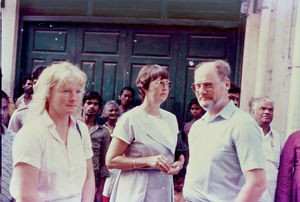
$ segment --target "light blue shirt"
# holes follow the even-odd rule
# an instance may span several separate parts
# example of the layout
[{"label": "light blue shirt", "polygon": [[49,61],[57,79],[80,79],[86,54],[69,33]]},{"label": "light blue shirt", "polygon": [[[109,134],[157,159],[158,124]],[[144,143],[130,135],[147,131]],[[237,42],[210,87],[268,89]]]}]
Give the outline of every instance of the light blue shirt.
[{"label": "light blue shirt", "polygon": [[264,165],[264,159],[262,145],[262,138],[259,127],[254,119],[247,113],[234,106],[231,100],[214,118],[210,120],[207,114],[193,124],[189,134],[190,158],[188,166],[183,190],[184,196],[187,201],[210,201],[217,202],[234,201],[242,187],[244,182],[243,172],[253,169],[263,169]]}]

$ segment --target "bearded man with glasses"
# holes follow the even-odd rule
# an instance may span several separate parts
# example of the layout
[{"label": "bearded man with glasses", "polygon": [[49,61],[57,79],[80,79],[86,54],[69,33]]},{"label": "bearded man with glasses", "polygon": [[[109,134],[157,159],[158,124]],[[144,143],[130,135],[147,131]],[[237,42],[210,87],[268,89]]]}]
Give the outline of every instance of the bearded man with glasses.
[{"label": "bearded man with glasses", "polygon": [[193,124],[189,133],[189,137],[190,156],[183,192],[185,200],[194,202],[211,201],[217,202],[248,201],[257,201],[266,187],[266,177],[263,169],[264,161],[262,146],[262,140],[259,127],[253,118],[247,113],[239,109],[228,98],[228,90],[230,87],[230,67],[227,62],[220,60],[197,64],[194,74],[194,83],[192,87],[200,105],[206,110],[206,114],[200,119]]}]

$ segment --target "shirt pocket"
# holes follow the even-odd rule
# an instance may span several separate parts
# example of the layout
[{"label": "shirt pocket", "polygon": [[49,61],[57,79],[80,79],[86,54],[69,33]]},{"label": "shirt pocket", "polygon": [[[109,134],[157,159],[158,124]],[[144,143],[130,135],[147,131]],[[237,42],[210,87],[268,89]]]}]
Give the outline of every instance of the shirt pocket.
[{"label": "shirt pocket", "polygon": [[265,151],[265,160],[271,162],[277,169],[279,168],[280,156],[280,150],[278,149],[268,149],[266,150]]}]

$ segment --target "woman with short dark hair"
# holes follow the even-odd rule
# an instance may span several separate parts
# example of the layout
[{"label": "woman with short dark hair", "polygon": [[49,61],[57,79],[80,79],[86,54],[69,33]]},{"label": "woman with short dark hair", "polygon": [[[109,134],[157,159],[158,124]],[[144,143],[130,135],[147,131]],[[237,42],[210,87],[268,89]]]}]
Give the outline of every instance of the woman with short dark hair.
[{"label": "woman with short dark hair", "polygon": [[141,69],[136,80],[136,84],[139,90],[143,103],[123,115],[117,123],[112,135],[113,137],[107,153],[106,160],[108,168],[120,169],[112,191],[111,202],[126,201],[132,202],[137,201],[151,202],[156,201],[174,201],[173,190],[173,175],[178,173],[182,167],[184,162],[184,158],[182,154],[174,163],[175,150],[177,142],[178,125],[175,115],[160,108],[160,105],[167,99],[172,83],[169,79],[168,72],[166,68],[159,65],[147,65]]}]

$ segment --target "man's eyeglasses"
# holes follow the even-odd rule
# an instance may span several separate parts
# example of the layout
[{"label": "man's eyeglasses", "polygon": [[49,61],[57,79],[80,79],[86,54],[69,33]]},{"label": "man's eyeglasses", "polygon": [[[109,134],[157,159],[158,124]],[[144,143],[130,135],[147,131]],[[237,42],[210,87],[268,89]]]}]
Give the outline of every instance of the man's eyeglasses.
[{"label": "man's eyeglasses", "polygon": [[160,80],[159,81],[155,81],[151,82],[163,88],[167,86],[170,90],[173,86],[173,82],[168,80]]},{"label": "man's eyeglasses", "polygon": [[192,84],[192,86],[191,87],[194,92],[200,89],[201,87],[206,90],[211,90],[215,88],[215,86],[223,82],[225,80],[218,82],[215,83],[211,82],[196,83]]}]

